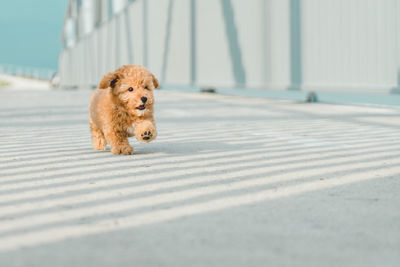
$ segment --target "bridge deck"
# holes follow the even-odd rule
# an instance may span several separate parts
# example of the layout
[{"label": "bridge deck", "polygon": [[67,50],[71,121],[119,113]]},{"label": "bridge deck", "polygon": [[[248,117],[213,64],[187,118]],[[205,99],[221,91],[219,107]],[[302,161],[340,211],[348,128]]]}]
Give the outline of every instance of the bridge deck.
[{"label": "bridge deck", "polygon": [[87,120],[87,104],[90,91],[0,91],[0,266],[274,266],[397,266],[400,261],[400,109],[392,108],[300,103],[252,98],[157,91],[156,117],[158,122],[159,138],[152,144],[140,144],[131,139],[136,153],[131,156],[113,156],[107,151],[92,151]]}]

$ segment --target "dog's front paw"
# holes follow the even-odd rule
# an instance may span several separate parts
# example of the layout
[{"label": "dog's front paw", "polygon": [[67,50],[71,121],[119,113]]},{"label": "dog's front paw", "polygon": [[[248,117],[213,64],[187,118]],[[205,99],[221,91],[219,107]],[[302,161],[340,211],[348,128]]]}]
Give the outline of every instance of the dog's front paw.
[{"label": "dog's front paw", "polygon": [[154,126],[151,122],[145,121],[141,123],[136,125],[135,129],[135,133],[136,137],[139,141],[146,142],[150,142],[154,140],[156,138],[157,134],[156,128]]},{"label": "dog's front paw", "polygon": [[153,138],[153,133],[150,131],[145,131],[145,132],[141,134],[141,139],[142,139],[147,142],[151,141]]},{"label": "dog's front paw", "polygon": [[133,149],[132,147],[127,145],[128,146],[122,146],[112,147],[111,149],[111,153],[114,154],[131,155],[133,153]]},{"label": "dog's front paw", "polygon": [[138,136],[137,137],[138,140],[143,142],[147,142],[147,143],[152,141],[156,138],[157,134],[156,130],[153,128],[153,129],[149,130],[151,129],[146,130],[143,132]]}]

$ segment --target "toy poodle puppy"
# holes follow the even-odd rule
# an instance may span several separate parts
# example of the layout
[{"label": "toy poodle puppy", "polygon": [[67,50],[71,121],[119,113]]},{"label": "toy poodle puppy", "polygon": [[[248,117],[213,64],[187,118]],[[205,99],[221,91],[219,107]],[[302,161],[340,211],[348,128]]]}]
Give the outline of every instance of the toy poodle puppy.
[{"label": "toy poodle puppy", "polygon": [[128,155],[133,153],[133,149],[128,142],[128,137],[134,136],[140,141],[149,142],[155,139],[157,135],[155,123],[153,116],[153,106],[154,102],[153,89],[160,87],[157,78],[145,68],[139,65],[126,65],[117,69],[115,72],[106,74],[102,79],[98,88],[93,93],[90,100],[89,110],[90,110],[89,118],[93,147],[97,150],[104,150],[107,142],[111,148],[111,153]]}]

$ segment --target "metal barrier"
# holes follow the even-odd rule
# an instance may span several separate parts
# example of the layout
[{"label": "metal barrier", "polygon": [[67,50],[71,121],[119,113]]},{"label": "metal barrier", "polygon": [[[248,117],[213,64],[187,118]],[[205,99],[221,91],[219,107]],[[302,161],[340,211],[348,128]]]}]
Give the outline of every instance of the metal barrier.
[{"label": "metal barrier", "polygon": [[[163,85],[230,88],[328,91],[341,92],[373,92],[384,93],[397,92],[400,84],[398,72],[400,64],[400,2],[396,0],[302,0],[137,0],[126,2],[126,6],[108,18],[104,19],[104,11],[92,5],[101,18],[94,16],[92,30],[82,30],[72,34],[76,40],[61,52],[59,59],[59,72],[62,86],[95,86],[103,74],[123,64],[141,64],[146,66],[160,78]],[[79,25],[84,22],[85,11],[77,12],[66,19]],[[104,0],[96,2],[104,5]]]}]

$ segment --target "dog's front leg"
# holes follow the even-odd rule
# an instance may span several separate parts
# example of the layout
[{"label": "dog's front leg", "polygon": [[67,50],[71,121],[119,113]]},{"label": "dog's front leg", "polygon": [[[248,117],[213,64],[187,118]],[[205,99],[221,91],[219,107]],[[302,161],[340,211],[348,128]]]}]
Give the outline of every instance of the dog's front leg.
[{"label": "dog's front leg", "polygon": [[130,145],[127,138],[126,134],[122,131],[109,131],[105,133],[106,141],[110,144],[111,148],[111,153],[114,154],[118,154],[129,155],[133,153],[133,149]]},{"label": "dog's front leg", "polygon": [[153,120],[143,120],[135,123],[135,137],[140,141],[145,142],[149,142],[153,141],[156,137],[157,136],[157,132],[155,124]]}]

